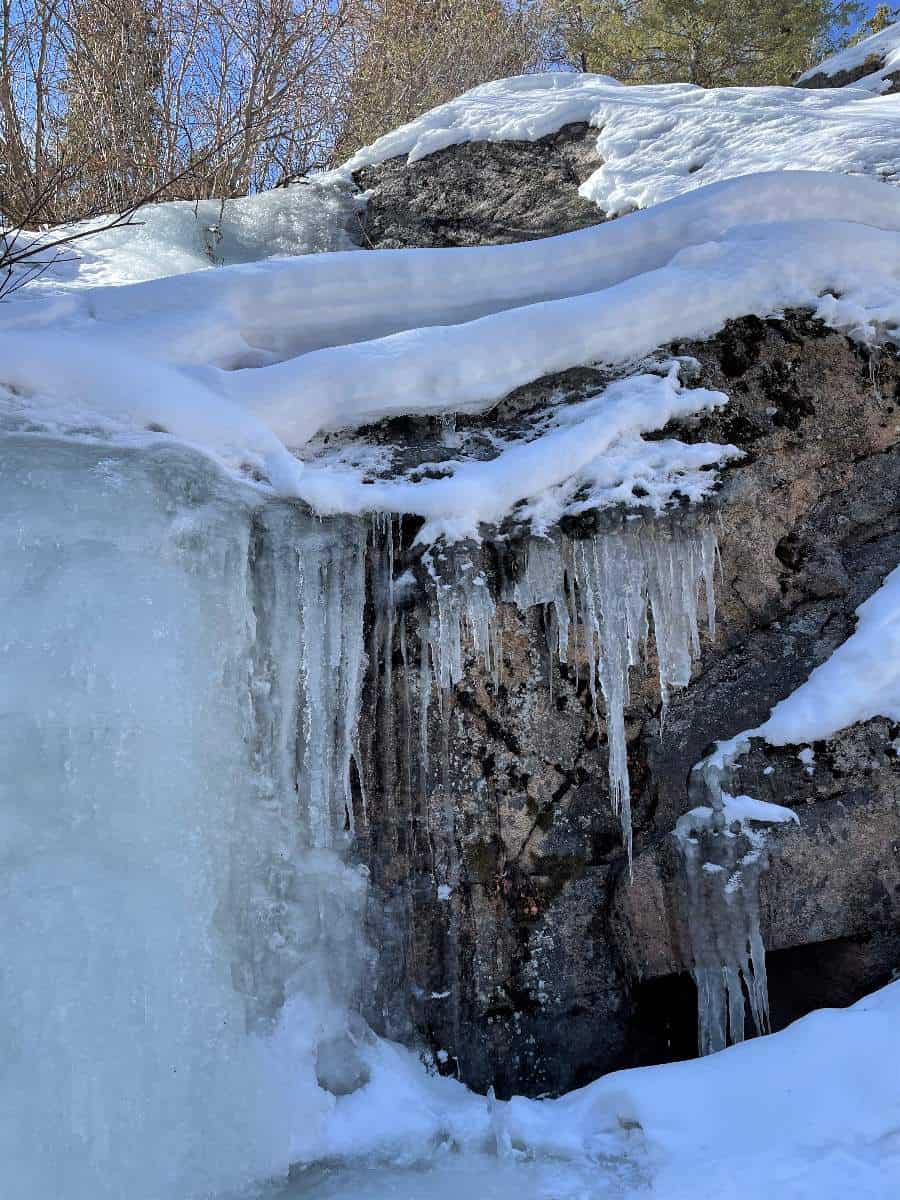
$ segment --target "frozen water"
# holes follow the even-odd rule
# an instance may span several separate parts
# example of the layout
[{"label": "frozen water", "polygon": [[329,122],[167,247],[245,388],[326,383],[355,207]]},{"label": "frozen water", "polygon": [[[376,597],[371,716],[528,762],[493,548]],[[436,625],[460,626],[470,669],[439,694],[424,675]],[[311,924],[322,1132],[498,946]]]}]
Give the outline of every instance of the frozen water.
[{"label": "frozen water", "polygon": [[[611,803],[620,820],[629,859],[631,854],[631,817],[625,713],[630,697],[630,671],[642,662],[652,622],[664,716],[669,690],[689,684],[692,664],[699,653],[698,592],[702,592],[710,636],[715,628],[714,583],[716,544],[713,526],[705,520],[679,521],[631,520],[592,537],[573,541],[560,535],[529,540],[522,572],[506,597],[523,611],[541,605],[547,617],[549,649],[562,663],[583,661],[599,731],[607,740]],[[502,667],[500,623],[486,579],[477,570],[469,548],[453,545],[428,554],[432,586],[431,607],[419,617],[423,650],[420,669],[420,760],[428,757],[427,710],[434,682],[442,695],[463,678],[467,650],[486,666],[497,687]],[[605,726],[598,706],[603,697]]]},{"label": "frozen water", "polygon": [[[900,719],[900,567],[888,573],[881,587],[857,609],[857,628],[803,684],[774,707],[767,721],[722,743],[693,769],[691,791],[700,804],[679,819],[676,837],[681,849],[688,887],[688,918],[698,988],[700,1044],[705,1053],[726,1045],[724,1012],[733,1014],[728,1040],[734,1041],[743,1036],[743,985],[757,1029],[762,1032],[767,1026],[765,957],[759,930],[759,879],[767,864],[765,827],[799,820],[794,811],[749,797],[729,795],[730,777],[736,759],[748,750],[754,736],[777,746],[800,745],[798,756],[808,774],[813,770],[814,752],[806,743],[828,738],[843,728],[879,715]],[[711,864],[722,869],[718,872],[703,870]]]},{"label": "frozen water", "polygon": [[704,825],[688,828],[677,840],[682,856],[686,886],[684,899],[693,963],[692,972],[698,991],[698,1043],[701,1054],[709,1054],[745,1039],[745,1007],[749,1008],[754,1027],[761,1034],[769,1031],[769,1010],[765,955],[760,931],[759,880],[768,865],[764,835],[746,826],[720,832]]},{"label": "frozen water", "polygon": [[0,1004],[5,1015],[0,1063],[0,1142],[7,1195],[23,1198],[193,1200],[285,1171],[328,1111],[330,1096],[316,1084],[316,1046],[346,1036],[345,1010],[366,959],[358,927],[366,880],[336,853],[344,837],[361,656],[362,542],[355,526],[325,525],[282,509],[260,514],[251,489],[242,491],[197,454],[170,445],[150,453],[8,436],[0,449],[3,636],[0,640],[0,824],[3,863]]},{"label": "frozen water", "polygon": [[693,661],[699,655],[698,590],[703,590],[709,634],[715,636],[714,582],[716,536],[710,523],[634,520],[590,538],[573,542],[561,538],[530,541],[524,571],[512,594],[520,608],[543,604],[553,619],[548,626],[557,630],[551,647],[563,663],[574,659],[579,641],[587,664],[587,676],[601,737],[605,731],[600,721],[598,699],[601,694],[604,702],[611,802],[620,819],[630,862],[631,850],[631,814],[625,715],[630,696],[630,671],[641,663],[648,640],[650,615],[658,665],[663,720],[670,688],[688,685]]},{"label": "frozen water", "polygon": [[646,1188],[639,1186],[640,1172],[630,1163],[572,1162],[550,1156],[534,1160],[521,1154],[518,1159],[475,1151],[459,1154],[446,1147],[438,1148],[430,1163],[403,1166],[316,1168],[300,1175],[293,1184],[261,1200],[445,1200],[457,1200],[467,1193],[481,1200],[614,1200],[646,1194]]},{"label": "frozen water", "polygon": [[765,951],[761,933],[760,879],[768,867],[767,829],[781,824],[798,823],[798,815],[789,808],[743,796],[734,796],[725,791],[733,763],[714,755],[697,765],[691,775],[690,796],[705,801],[678,818],[674,837],[679,850],[684,878],[683,905],[698,996],[698,1043],[701,1055],[713,1053],[744,1039],[747,1008],[757,1034],[769,1031],[769,1009]]}]

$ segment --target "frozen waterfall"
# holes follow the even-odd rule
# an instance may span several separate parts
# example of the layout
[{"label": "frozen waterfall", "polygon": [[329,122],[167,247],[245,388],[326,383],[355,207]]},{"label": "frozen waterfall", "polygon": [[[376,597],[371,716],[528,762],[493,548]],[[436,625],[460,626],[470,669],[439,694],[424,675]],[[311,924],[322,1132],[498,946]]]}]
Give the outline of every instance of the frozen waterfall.
[{"label": "frozen waterfall", "polygon": [[[429,789],[428,705],[449,695],[473,653],[496,684],[502,675],[502,608],[544,606],[557,656],[585,671],[598,722],[605,707],[611,793],[629,838],[629,790],[625,719],[630,671],[642,660],[653,632],[662,696],[687,682],[699,646],[698,592],[705,593],[711,630],[715,538],[706,523],[631,522],[583,541],[531,541],[516,581],[497,597],[474,556],[462,547],[433,548],[425,558],[426,591],[396,569],[390,520],[374,530],[358,519],[317,520],[296,503],[262,500],[188,449],[166,444],[152,451],[13,434],[0,450],[4,632],[0,652],[2,884],[4,909],[0,1003],[7,1014],[0,1071],[0,1147],[15,1196],[121,1200],[125,1178],[129,1200],[180,1200],[223,1195],[313,1157],[334,1097],[353,1090],[368,1076],[356,1049],[368,1033],[356,1013],[371,961],[362,930],[367,900],[367,872],[347,861],[357,814],[366,804],[357,737],[369,627],[373,652],[399,638],[401,658],[421,710],[406,726],[412,754],[419,728],[419,788]],[[417,663],[407,644],[407,609],[415,612],[421,652]]]},{"label": "frozen waterfall", "polygon": [[366,961],[360,925],[367,881],[339,855],[352,822],[351,776],[363,659],[364,531],[356,523],[316,521],[290,505],[259,506],[197,454],[170,446],[151,453],[23,436],[4,439],[0,464],[3,636],[0,640],[0,823],[3,857],[0,1004],[5,1015],[0,1063],[0,1147],[8,1196],[76,1200],[192,1200],[284,1172],[314,1139],[332,1097],[318,1086],[334,1047],[348,1040],[346,1012]]},{"label": "frozen waterfall", "polygon": [[698,999],[698,1044],[701,1054],[709,1054],[744,1040],[747,1009],[758,1035],[770,1031],[767,972],[761,928],[760,883],[769,865],[768,835],[770,828],[799,821],[790,808],[730,793],[736,758],[750,748],[749,735],[739,735],[730,742],[722,743],[693,769],[689,787],[691,797],[701,802],[678,819],[674,834],[682,865],[684,914]]}]

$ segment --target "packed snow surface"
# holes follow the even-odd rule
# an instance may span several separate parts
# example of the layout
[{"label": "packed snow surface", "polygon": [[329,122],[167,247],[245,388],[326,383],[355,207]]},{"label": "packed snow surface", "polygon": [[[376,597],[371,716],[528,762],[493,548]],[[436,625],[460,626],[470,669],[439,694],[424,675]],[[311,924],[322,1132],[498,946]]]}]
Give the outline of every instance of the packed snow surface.
[{"label": "packed snow surface", "polygon": [[[687,84],[624,87],[603,76],[551,73],[517,77],[482,85],[400,127],[360,151],[343,166],[344,175],[401,154],[414,161],[447,146],[469,141],[536,140],[571,122],[588,122],[597,129],[598,167],[579,190],[609,216],[647,207],[720,180],[753,173],[795,169],[869,175],[896,182],[900,179],[900,96],[875,97],[865,88],[811,90],[786,87],[705,89]],[[894,26],[892,47],[898,38]]]},{"label": "packed snow surface", "polygon": [[[726,397],[681,385],[677,372],[637,370],[642,358],[672,339],[708,336],[732,316],[776,313],[788,306],[809,306],[832,325],[868,342],[896,330],[900,318],[900,200],[896,191],[866,179],[817,174],[779,173],[730,180],[608,224],[540,242],[473,249],[333,253],[263,261],[121,286],[41,280],[0,313],[0,397],[5,427],[142,443],[174,437],[210,453],[237,474],[279,494],[306,499],[319,513],[412,512],[426,518],[425,537],[473,535],[482,524],[499,522],[523,502],[545,522],[558,518],[573,495],[585,489],[600,502],[630,497],[636,483],[661,507],[676,486],[696,498],[714,481],[708,468],[734,453],[730,448],[644,442],[640,435],[685,414],[725,402]],[[564,368],[600,362],[625,377],[581,404],[551,410],[518,440],[496,444],[487,459],[443,461],[438,479],[373,469],[371,455],[358,462],[323,451],[316,438],[399,415],[485,412],[516,387]]]}]

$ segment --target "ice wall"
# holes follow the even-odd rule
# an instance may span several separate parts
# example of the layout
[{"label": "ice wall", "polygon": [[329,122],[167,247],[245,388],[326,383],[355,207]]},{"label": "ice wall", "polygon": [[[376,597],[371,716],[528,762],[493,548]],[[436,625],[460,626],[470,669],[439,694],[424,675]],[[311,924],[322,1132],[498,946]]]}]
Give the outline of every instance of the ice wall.
[{"label": "ice wall", "polygon": [[314,1138],[333,1098],[316,1081],[336,1074],[324,1060],[349,1039],[345,1012],[366,960],[359,929],[366,879],[340,859],[350,815],[351,765],[362,657],[363,537],[354,524],[319,523],[286,506],[260,510],[198,456],[175,447],[137,452],[23,436],[0,443],[0,547],[3,632],[0,645],[0,882],[4,919],[0,936],[0,1151],[6,1195],[37,1200],[183,1200],[229,1193],[248,1182],[282,1173]]}]

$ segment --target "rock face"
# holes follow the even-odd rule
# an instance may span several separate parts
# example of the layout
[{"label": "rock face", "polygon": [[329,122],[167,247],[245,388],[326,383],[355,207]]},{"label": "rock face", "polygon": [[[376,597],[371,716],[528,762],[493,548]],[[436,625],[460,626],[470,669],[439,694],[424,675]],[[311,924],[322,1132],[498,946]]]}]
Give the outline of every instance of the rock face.
[{"label": "rock face", "polygon": [[370,196],[361,220],[360,244],[376,248],[398,248],[414,246],[467,246],[529,240],[564,232],[601,222],[604,216],[592,203],[578,195],[578,188],[601,163],[596,150],[597,133],[586,124],[573,124],[538,142],[472,142],[447,148],[409,165],[403,157],[357,172],[355,183]]},{"label": "rock face", "polygon": [[[575,1087],[607,1070],[696,1054],[696,995],[690,978],[682,887],[671,835],[677,818],[692,806],[687,777],[711,743],[756,725],[853,631],[853,612],[900,560],[900,361],[893,346],[873,354],[797,311],[779,320],[741,319],[705,342],[666,348],[699,362],[699,383],[729,393],[731,405],[661,431],[660,436],[735,443],[746,455],[727,470],[713,508],[721,557],[716,640],[705,639],[690,687],[672,695],[663,728],[654,663],[635,673],[626,727],[635,831],[634,878],[629,878],[619,827],[610,809],[605,724],[597,732],[583,663],[561,666],[548,649],[547,617],[540,607],[525,613],[501,599],[521,567],[523,548],[509,531],[474,552],[499,602],[500,667],[494,674],[471,652],[463,680],[422,713],[420,591],[410,587],[394,618],[372,617],[357,818],[358,852],[372,872],[371,935],[381,958],[368,1016],[386,1034],[430,1046],[443,1070],[476,1087],[539,1094]],[[756,797],[792,807],[801,821],[774,835],[761,903],[775,1028],[818,1005],[849,1002],[887,980],[900,963],[900,732],[879,718],[816,747],[810,772],[792,749],[755,746],[745,762],[740,786]],[[445,244],[446,228],[419,197],[404,218],[400,165],[388,164],[393,207],[370,215],[375,244]],[[374,552],[383,562],[382,581],[407,569],[423,583],[426,575],[406,524],[383,531]],[[601,387],[601,374],[582,369],[538,383],[498,407],[500,420],[542,390]],[[465,167],[449,168],[453,150],[434,156],[438,178],[457,178],[497,147],[466,148]],[[454,226],[455,245],[480,239],[483,231],[476,204],[468,231]],[[596,531],[588,520],[567,533],[587,537]],[[518,189],[517,165],[506,178],[512,195]],[[568,228],[585,223],[567,208]],[[503,232],[489,223],[489,241]]]}]

